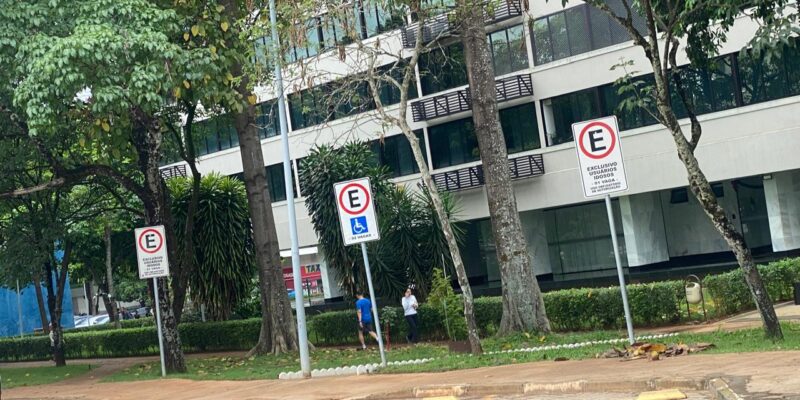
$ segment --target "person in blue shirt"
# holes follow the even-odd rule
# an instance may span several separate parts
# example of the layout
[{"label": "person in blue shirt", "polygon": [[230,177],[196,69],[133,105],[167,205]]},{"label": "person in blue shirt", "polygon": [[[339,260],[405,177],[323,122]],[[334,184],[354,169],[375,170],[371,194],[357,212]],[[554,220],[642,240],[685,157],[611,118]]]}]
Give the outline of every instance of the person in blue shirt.
[{"label": "person in blue shirt", "polygon": [[377,341],[378,339],[377,335],[375,332],[372,313],[372,305],[369,299],[365,298],[363,294],[357,294],[356,308],[359,326],[358,335],[363,350],[366,349],[364,334],[368,334],[373,337]]}]

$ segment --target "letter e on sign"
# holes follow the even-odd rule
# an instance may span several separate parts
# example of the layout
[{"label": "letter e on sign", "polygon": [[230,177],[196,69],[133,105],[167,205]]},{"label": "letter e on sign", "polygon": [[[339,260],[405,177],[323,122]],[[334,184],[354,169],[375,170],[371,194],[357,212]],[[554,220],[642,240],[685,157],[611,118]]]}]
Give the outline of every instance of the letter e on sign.
[{"label": "letter e on sign", "polygon": [[575,141],[584,196],[588,198],[626,190],[628,186],[624,168],[619,131],[616,117],[612,116],[573,124],[572,128]]},{"label": "letter e on sign", "polygon": [[337,183],[334,186],[335,197],[341,226],[344,244],[349,245],[378,240],[380,239],[374,208],[374,204],[369,177],[355,180]]},{"label": "letter e on sign", "polygon": [[165,231],[163,226],[153,226],[151,227],[139,228],[135,230],[135,237],[136,241],[138,266],[140,279],[146,279],[160,277],[164,277],[169,275],[169,266],[167,249]]}]

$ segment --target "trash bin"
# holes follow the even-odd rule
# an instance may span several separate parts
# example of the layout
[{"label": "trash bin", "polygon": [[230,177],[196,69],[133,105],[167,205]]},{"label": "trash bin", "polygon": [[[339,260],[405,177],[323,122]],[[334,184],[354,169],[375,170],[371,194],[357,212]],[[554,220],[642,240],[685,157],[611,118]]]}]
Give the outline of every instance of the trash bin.
[{"label": "trash bin", "polygon": [[800,282],[795,282],[793,286],[794,286],[794,301],[795,305],[800,305]]}]

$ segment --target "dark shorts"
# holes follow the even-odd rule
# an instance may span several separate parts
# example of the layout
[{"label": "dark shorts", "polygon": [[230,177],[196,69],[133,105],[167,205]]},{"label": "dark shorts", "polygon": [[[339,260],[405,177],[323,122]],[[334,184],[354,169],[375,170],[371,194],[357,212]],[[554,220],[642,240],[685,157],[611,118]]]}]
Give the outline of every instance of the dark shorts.
[{"label": "dark shorts", "polygon": [[373,322],[364,322],[363,324],[359,326],[359,330],[365,334],[369,334],[369,332],[375,332],[374,326]]}]

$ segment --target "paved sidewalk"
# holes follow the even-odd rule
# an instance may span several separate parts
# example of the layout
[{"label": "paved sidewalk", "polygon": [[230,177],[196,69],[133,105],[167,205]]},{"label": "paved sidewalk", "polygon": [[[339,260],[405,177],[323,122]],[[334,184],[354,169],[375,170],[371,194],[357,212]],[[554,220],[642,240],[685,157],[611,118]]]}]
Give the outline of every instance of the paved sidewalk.
[{"label": "paved sidewalk", "polygon": [[55,400],[146,399],[183,400],[200,399],[341,399],[386,393],[395,393],[416,387],[449,384],[467,384],[478,385],[512,383],[560,383],[587,380],[594,383],[644,381],[656,378],[667,379],[696,379],[725,376],[739,392],[748,393],[759,398],[769,395],[785,395],[777,398],[800,399],[800,352],[769,352],[761,353],[711,355],[697,355],[667,359],[655,362],[640,360],[625,362],[613,359],[555,362],[541,362],[438,373],[403,374],[318,378],[308,381],[213,381],[167,380],[121,383],[86,383],[74,384],[68,381],[50,385],[27,388],[15,388],[3,393],[3,399],[51,399]]}]

